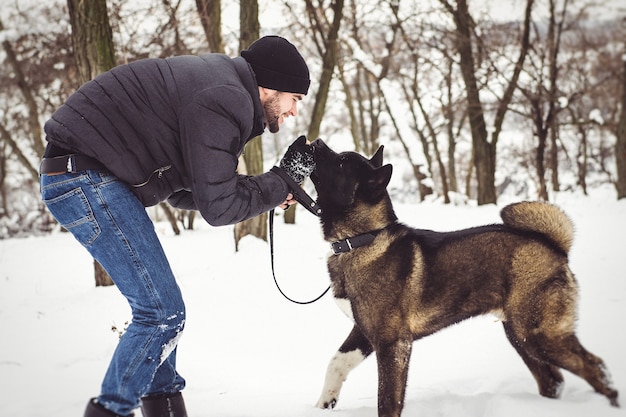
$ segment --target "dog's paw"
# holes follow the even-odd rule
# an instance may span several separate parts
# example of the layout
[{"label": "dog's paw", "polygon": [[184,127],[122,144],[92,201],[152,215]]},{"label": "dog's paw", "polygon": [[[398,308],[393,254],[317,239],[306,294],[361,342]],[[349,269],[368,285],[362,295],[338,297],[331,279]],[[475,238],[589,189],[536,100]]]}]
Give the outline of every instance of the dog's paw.
[{"label": "dog's paw", "polygon": [[318,401],[316,405],[316,407],[323,409],[334,409],[337,403],[337,398],[333,396],[329,395],[328,397],[324,396],[321,397]]}]

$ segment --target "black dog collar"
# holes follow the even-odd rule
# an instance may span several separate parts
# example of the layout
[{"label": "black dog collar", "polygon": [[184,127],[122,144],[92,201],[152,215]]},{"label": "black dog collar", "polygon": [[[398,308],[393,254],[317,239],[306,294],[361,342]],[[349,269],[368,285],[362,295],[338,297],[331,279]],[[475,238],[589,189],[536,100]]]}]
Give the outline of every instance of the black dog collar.
[{"label": "black dog collar", "polygon": [[338,255],[342,253],[345,253],[357,248],[369,245],[373,241],[380,231],[375,231],[366,233],[349,238],[337,241],[331,243],[331,247],[335,255]]}]

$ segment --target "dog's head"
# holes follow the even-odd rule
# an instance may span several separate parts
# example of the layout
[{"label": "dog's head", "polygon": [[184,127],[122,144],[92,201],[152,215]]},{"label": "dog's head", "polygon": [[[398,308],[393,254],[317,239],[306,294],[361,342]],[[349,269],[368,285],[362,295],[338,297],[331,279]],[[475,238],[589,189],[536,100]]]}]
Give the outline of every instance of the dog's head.
[{"label": "dog's head", "polygon": [[[317,191],[317,201],[322,210],[322,219],[324,223],[341,221],[347,218],[353,219],[357,217],[373,215],[371,209],[375,206],[380,205],[391,210],[391,205],[386,188],[391,178],[392,172],[392,164],[383,165],[383,146],[379,148],[370,160],[355,152],[348,152],[336,153],[325,144],[323,140],[318,139],[311,143],[316,168],[310,177]],[[386,218],[388,210],[384,210]]]}]

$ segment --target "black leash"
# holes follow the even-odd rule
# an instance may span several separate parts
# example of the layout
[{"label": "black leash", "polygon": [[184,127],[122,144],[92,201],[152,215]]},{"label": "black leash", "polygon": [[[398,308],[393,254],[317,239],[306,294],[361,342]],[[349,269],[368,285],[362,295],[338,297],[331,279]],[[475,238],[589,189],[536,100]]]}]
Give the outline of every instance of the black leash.
[{"label": "black leash", "polygon": [[292,194],[295,200],[302,204],[304,208],[305,208],[315,216],[319,217],[321,213],[321,209],[315,200],[314,200],[302,189],[300,185],[296,183],[293,179],[286,174],[284,170],[278,167],[274,166],[270,170],[278,175],[289,185],[292,190]]},{"label": "black leash", "polygon": [[[281,169],[275,167],[270,170],[282,177],[291,186],[294,199],[300,203],[311,213],[319,217],[321,210],[317,202],[313,199]],[[269,223],[271,266],[274,281],[277,288],[284,298],[295,304],[305,305],[314,303],[323,297],[330,289],[330,285],[317,297],[309,301],[300,301],[292,299],[283,292],[278,282],[275,274],[274,259],[273,231],[275,210],[273,208],[269,213]]]},{"label": "black leash", "polygon": [[278,282],[275,274],[274,261],[273,235],[273,220],[275,212],[273,208],[269,213],[270,242],[271,265],[273,277],[276,286],[280,293],[288,300],[293,303],[303,305],[311,304],[317,301],[323,297],[330,289],[330,284],[319,296],[314,299],[307,301],[301,301],[295,300],[286,295],[282,290]]}]

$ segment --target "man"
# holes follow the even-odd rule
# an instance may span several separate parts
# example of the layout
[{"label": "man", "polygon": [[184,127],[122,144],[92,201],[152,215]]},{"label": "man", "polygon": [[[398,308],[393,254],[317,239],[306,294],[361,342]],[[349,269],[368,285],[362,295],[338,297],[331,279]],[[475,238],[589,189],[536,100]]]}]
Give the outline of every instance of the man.
[{"label": "man", "polygon": [[[145,208],[167,199],[175,207],[198,210],[207,222],[215,226],[233,224],[260,214],[278,206],[285,208],[294,203],[291,187],[275,171],[256,176],[243,176],[236,173],[238,158],[249,140],[261,134],[266,126],[274,134],[288,116],[297,116],[297,105],[307,93],[310,83],[308,66],[294,45],[279,36],[267,36],[256,41],[238,57],[232,58],[217,54],[141,60],[115,68],[82,85],[45,123],[48,145],[41,166],[42,198],[52,214],[103,266],[131,306],[133,317],[114,354],[103,381],[100,395],[88,402],[84,417],[129,416],[140,404],[145,417],[187,417],[181,391],[186,383],[176,370],[176,346],[185,324],[185,308],[181,293]],[[290,148],[279,165],[298,184],[314,169],[310,149],[302,136]]]}]

